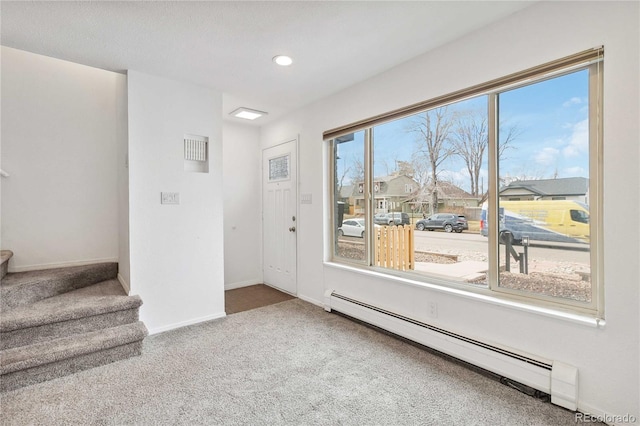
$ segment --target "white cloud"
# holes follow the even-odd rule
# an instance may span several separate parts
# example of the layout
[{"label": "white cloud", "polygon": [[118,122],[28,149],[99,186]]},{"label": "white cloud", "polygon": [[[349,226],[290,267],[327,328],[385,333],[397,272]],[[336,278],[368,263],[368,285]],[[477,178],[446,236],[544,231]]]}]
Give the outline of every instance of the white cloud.
[{"label": "white cloud", "polygon": [[447,181],[452,183],[458,185],[469,180],[469,175],[465,168],[458,171],[452,170],[441,170],[438,174],[440,180]]},{"label": "white cloud", "polygon": [[586,176],[588,175],[586,171],[583,167],[575,166],[563,169],[563,171],[562,175],[565,176]]},{"label": "white cloud", "polygon": [[573,127],[572,132],[567,145],[563,150],[563,155],[568,158],[571,157],[575,157],[588,152],[589,142],[589,126],[588,119],[586,119],[577,123]]},{"label": "white cloud", "polygon": [[570,107],[574,105],[578,105],[582,103],[583,101],[581,98],[577,97],[572,97],[572,98],[566,101],[561,105],[566,108]]},{"label": "white cloud", "polygon": [[558,156],[560,152],[558,149],[550,147],[545,147],[534,156],[535,161],[539,164],[547,166],[555,163]]}]

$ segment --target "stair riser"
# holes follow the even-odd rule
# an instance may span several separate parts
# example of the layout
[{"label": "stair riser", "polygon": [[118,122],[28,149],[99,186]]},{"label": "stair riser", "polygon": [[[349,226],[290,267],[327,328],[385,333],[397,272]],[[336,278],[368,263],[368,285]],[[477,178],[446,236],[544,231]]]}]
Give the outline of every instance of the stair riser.
[{"label": "stair riser", "polygon": [[13,255],[13,252],[12,252],[8,250],[0,250],[0,280],[6,276],[8,272],[8,265],[9,261]]},{"label": "stair riser", "polygon": [[59,277],[48,279],[41,279],[15,286],[4,286],[0,288],[0,308],[4,310],[26,305],[51,297],[108,280],[113,279],[117,277],[118,266],[114,263],[107,263],[105,264],[95,265],[89,269],[84,269],[73,272],[64,273]]},{"label": "stair riser", "polygon": [[0,279],[4,278],[7,275],[8,271],[8,261],[6,262],[2,262],[1,266],[0,267]]},{"label": "stair riser", "polygon": [[0,391],[5,392],[17,389],[26,386],[73,374],[85,370],[140,355],[142,351],[142,340],[84,355],[55,362],[28,369],[6,374],[0,377]]},{"label": "stair riser", "polygon": [[41,342],[61,337],[65,337],[77,334],[84,333],[137,322],[139,318],[138,308],[114,312],[55,323],[49,324],[6,332],[0,334],[0,350],[23,346]]}]

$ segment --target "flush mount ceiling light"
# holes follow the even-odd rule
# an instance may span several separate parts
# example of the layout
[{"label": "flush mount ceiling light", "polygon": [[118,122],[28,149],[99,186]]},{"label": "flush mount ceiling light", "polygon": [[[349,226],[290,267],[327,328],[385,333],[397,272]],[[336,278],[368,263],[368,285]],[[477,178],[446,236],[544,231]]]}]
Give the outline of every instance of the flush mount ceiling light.
[{"label": "flush mount ceiling light", "polygon": [[254,120],[264,115],[267,115],[267,112],[260,111],[247,108],[243,107],[240,107],[229,114],[236,117],[250,120]]},{"label": "flush mount ceiling light", "polygon": [[278,55],[274,57],[273,57],[272,61],[281,66],[289,66],[291,65],[293,61],[291,57],[283,55]]}]

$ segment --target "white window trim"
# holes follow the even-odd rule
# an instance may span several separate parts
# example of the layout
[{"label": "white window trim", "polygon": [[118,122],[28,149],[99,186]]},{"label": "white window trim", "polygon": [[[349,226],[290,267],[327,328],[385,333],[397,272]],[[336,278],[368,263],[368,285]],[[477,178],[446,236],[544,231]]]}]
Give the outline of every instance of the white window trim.
[{"label": "white window trim", "polygon": [[[366,223],[372,224],[375,210],[375,200],[371,193],[373,162],[372,129],[377,125],[416,113],[418,107],[424,106],[425,110],[442,106],[484,94],[489,98],[489,133],[489,176],[497,176],[497,95],[502,92],[584,69],[589,69],[590,177],[589,191],[591,200],[590,213],[592,226],[590,248],[591,281],[592,285],[591,304],[572,300],[498,287],[499,246],[496,231],[489,233],[489,258],[488,289],[493,297],[521,300],[528,306],[538,309],[567,309],[594,317],[597,323],[602,323],[604,316],[603,244],[602,195],[602,120],[603,48],[600,47],[489,82],[402,109],[323,133],[328,140],[330,164],[329,187],[335,188],[334,175],[334,139],[327,138],[354,131],[364,131],[365,170],[364,197]],[[374,226],[368,226],[365,240],[366,250],[365,260],[357,261],[336,257],[335,252],[337,241],[333,231],[335,221],[334,210],[332,206],[329,230],[332,247],[330,264],[343,263],[347,266],[373,271],[391,277],[414,281],[410,274],[372,266],[372,253],[370,241],[374,238]],[[490,197],[491,206],[488,218],[490,229],[498,230],[498,196]],[[490,179],[489,194],[497,194],[497,179]],[[460,285],[454,282],[443,282],[435,287],[454,288]],[[335,205],[333,189],[329,193],[331,206]],[[422,275],[426,283],[433,278],[428,275]],[[471,289],[457,290],[476,295]],[[528,77],[517,80],[518,73]],[[482,86],[491,87],[483,93]],[[501,86],[495,83],[501,81],[506,82]]]}]

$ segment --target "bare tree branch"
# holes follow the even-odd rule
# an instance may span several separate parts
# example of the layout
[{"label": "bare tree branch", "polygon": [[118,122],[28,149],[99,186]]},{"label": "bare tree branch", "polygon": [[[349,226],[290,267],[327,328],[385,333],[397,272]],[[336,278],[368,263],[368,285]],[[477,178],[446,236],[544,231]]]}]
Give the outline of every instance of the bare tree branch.
[{"label": "bare tree branch", "polygon": [[350,176],[352,183],[356,184],[364,181],[364,175],[365,177],[364,168],[364,163],[361,157],[354,154],[351,161],[351,165],[349,168],[351,172]]},{"label": "bare tree branch", "polygon": [[452,136],[452,144],[456,154],[464,161],[470,180],[470,191],[473,196],[479,196],[480,192],[479,184],[481,169],[486,159],[485,155],[488,147],[488,133],[487,118],[486,114],[480,111],[473,111],[469,113],[458,117]]},{"label": "bare tree branch", "polygon": [[450,143],[451,134],[455,119],[454,114],[450,113],[447,107],[441,107],[416,115],[414,120],[412,120],[407,130],[416,135],[416,148],[412,157],[412,164],[414,171],[414,177],[422,186],[423,199],[417,201],[427,201],[423,198],[428,198],[430,214],[437,212],[438,200],[438,182],[439,166],[448,158],[456,152]]},{"label": "bare tree branch", "polygon": [[349,173],[351,169],[351,167],[344,167],[344,169],[341,175],[337,181],[338,186],[337,191],[337,192],[340,196],[343,186],[344,181],[346,177]]}]

